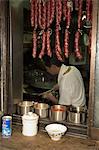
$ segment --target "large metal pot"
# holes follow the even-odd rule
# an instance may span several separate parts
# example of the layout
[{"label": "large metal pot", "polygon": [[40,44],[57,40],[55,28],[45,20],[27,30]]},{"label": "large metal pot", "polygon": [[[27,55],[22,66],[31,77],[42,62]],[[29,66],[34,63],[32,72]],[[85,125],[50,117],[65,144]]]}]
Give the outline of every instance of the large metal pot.
[{"label": "large metal pot", "polygon": [[34,104],[34,109],[35,113],[39,115],[41,119],[42,118],[47,118],[48,116],[48,111],[49,105],[45,103],[38,103]]},{"label": "large metal pot", "polygon": [[68,121],[74,123],[78,124],[82,124],[86,122],[86,115],[87,111],[85,107],[71,107],[69,111],[68,112]]},{"label": "large metal pot", "polygon": [[51,107],[51,108],[49,112],[49,116],[50,120],[55,121],[61,121],[66,120],[66,113],[67,109],[66,106],[62,105],[54,105],[52,106]]},{"label": "large metal pot", "polygon": [[17,106],[18,106],[17,109],[17,113],[20,115],[26,114],[31,111],[33,112],[34,110],[33,105],[34,105],[32,101],[21,101],[23,102],[19,102]]}]

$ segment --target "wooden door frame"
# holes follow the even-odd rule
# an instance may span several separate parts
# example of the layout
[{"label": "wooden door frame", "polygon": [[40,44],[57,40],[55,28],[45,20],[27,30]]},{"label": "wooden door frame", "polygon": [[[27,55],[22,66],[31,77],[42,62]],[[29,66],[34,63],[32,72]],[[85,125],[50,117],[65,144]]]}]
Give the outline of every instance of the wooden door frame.
[{"label": "wooden door frame", "polygon": [[0,39],[1,45],[0,43],[1,47],[0,46],[1,50],[1,89],[0,87],[1,91],[1,111],[5,114],[12,114],[13,104],[13,100],[11,96],[12,91],[11,84],[12,77],[11,74],[12,74],[11,69],[11,56],[10,58],[11,54],[11,33],[10,22],[11,24],[10,19],[10,15],[9,0],[0,0],[0,15],[1,23],[0,21],[1,25],[1,41]]},{"label": "wooden door frame", "polygon": [[1,91],[1,110],[3,113],[7,113],[8,111],[8,101],[9,103],[8,96],[9,98],[8,93],[9,93],[8,90],[9,92],[8,86],[9,88],[8,84],[9,78],[9,37],[8,39],[9,35],[9,25],[8,21],[9,23],[8,8],[8,2],[5,0],[6,1],[0,0],[0,11],[1,27],[0,25],[1,29],[1,42],[0,40],[1,44],[0,43],[1,47],[0,46],[1,53],[1,89],[0,87]]},{"label": "wooden door frame", "polygon": [[[97,36],[96,38],[97,32],[97,18],[99,18],[99,9],[98,11],[99,1],[97,0],[93,0],[92,3],[93,1],[93,6],[92,17],[93,15],[92,22],[92,39],[91,52],[90,69],[90,80],[89,87],[90,85],[89,90],[89,96],[88,113],[88,130],[87,128],[88,137],[95,139],[99,139],[99,129],[94,127],[93,121],[94,119],[94,110],[95,94],[95,66],[96,50],[96,42]],[[8,56],[9,46],[7,42],[8,40],[7,41],[8,34],[7,36],[6,29],[7,29],[6,26],[5,25],[4,31],[4,36],[1,38],[4,38],[4,40],[2,44],[3,44],[3,48],[2,50],[4,53],[5,57],[4,57],[6,64],[3,65],[5,65],[4,70],[5,68],[5,72],[6,74],[5,75],[9,74],[10,77],[10,74],[8,69],[7,71],[7,66],[9,69],[9,65],[7,59],[8,61]],[[9,91],[10,93],[9,87],[8,89],[9,85],[8,82],[8,78],[9,77],[5,76],[5,80],[6,86],[4,92],[5,92],[4,95],[4,112],[7,112],[7,101],[11,101],[7,99],[9,99],[9,93],[6,93]],[[2,8],[6,6],[6,3],[7,1],[0,0],[0,2],[2,2],[1,8]],[[3,19],[4,26],[7,22],[6,18],[5,20]],[[6,15],[3,12],[2,10],[2,12],[3,14],[1,15]],[[2,6],[3,4],[3,7]],[[5,19],[5,16],[4,17]]]},{"label": "wooden door frame", "polygon": [[93,3],[92,20],[92,37],[91,41],[92,39],[91,46],[91,53],[90,68],[90,75],[89,90],[89,98],[88,113],[88,130],[87,128],[88,137],[94,139],[99,139],[99,129],[94,127],[94,112],[95,96],[95,70],[96,56],[96,52],[97,32],[99,35],[98,27],[99,23],[98,25],[99,21],[98,23],[99,13],[99,8],[98,10],[99,5],[99,1],[98,0],[94,0],[92,1]]}]

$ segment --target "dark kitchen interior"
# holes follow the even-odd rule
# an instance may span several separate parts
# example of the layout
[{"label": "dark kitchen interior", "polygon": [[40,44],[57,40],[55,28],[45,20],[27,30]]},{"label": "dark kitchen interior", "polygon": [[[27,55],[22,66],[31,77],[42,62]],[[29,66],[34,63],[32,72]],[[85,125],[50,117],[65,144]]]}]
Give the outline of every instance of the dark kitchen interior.
[{"label": "dark kitchen interior", "polygon": [[[3,64],[8,63],[9,70],[7,70],[10,75],[9,80],[6,76],[2,70],[1,66],[1,100],[2,101],[4,93],[4,104],[1,102],[0,104],[1,110],[4,106],[4,111],[12,115],[13,120],[12,121],[13,126],[21,126],[22,124],[21,116],[18,112],[17,108],[19,103],[22,101],[31,101],[41,103],[47,103],[50,108],[53,104],[45,98],[41,98],[43,97],[38,95],[51,89],[57,82],[57,76],[53,76],[46,72],[42,58],[40,58],[40,54],[43,43],[43,36],[44,32],[50,31],[49,36],[50,43],[52,54],[51,58],[55,55],[56,25],[56,20],[55,14],[50,27],[42,29],[39,24],[36,28],[31,25],[31,9],[30,0],[19,0],[16,2],[14,1],[10,1],[9,6],[9,10],[8,23],[7,29],[11,29],[6,36],[9,36],[9,40],[8,40],[10,44],[4,43],[8,46],[9,52],[6,56],[1,51],[1,60],[0,60]],[[99,126],[97,122],[98,118],[97,115],[98,113],[97,102],[94,104],[93,100],[95,96],[91,92],[92,90],[94,94],[93,88],[95,87],[93,83],[94,81],[93,70],[95,70],[92,65],[92,61],[94,62],[95,61],[94,52],[92,54],[91,43],[94,48],[91,39],[96,39],[92,35],[96,29],[97,25],[92,22],[93,7],[93,3],[96,7],[96,3],[92,1],[93,2],[89,10],[89,14],[87,14],[86,5],[86,0],[82,0],[82,12],[79,11],[80,7],[75,4],[76,0],[72,0],[71,13],[71,20],[69,26],[66,26],[66,17],[63,12],[58,30],[60,37],[59,36],[60,45],[62,56],[62,60],[64,64],[77,67],[81,73],[84,82],[86,98],[86,110],[83,117],[84,117],[80,123],[70,122],[68,119],[68,112],[65,120],[60,121],[58,122],[68,127],[67,135],[84,138],[85,139],[92,134],[90,128],[93,127],[92,132],[96,133],[95,127],[98,128]],[[46,132],[45,131],[45,126],[54,122],[48,118],[39,118],[39,130]],[[67,58],[64,50],[65,43],[64,45],[65,33],[67,27],[69,39],[68,43],[68,47]],[[36,53],[36,57],[34,56],[33,45],[33,33],[36,33],[37,38]],[[76,51],[75,44],[77,39],[75,37],[76,32],[79,32],[79,46],[80,48],[78,52]],[[93,110],[95,105],[97,113],[92,123],[91,117],[95,113]],[[6,81],[4,86],[2,80],[5,80],[6,78],[9,83],[8,86]],[[54,94],[58,99],[59,93],[57,90]],[[77,21],[80,15],[81,22]],[[0,28],[0,34],[2,31],[3,25]],[[8,62],[6,62],[6,58],[9,56],[10,60],[8,58]],[[6,93],[7,85],[9,90]],[[91,19],[86,20],[87,16]],[[93,19],[96,22],[97,17]],[[94,135],[93,138],[97,138],[98,137]],[[92,113],[88,113],[91,109]],[[47,49],[47,44],[44,48]],[[2,47],[2,41],[0,47]],[[47,52],[45,50],[45,55]],[[6,102],[7,98],[9,100]],[[95,28],[93,29],[94,24]],[[9,94],[9,98],[7,97]],[[62,7],[63,10],[63,4]],[[3,69],[6,70],[6,68]]]}]

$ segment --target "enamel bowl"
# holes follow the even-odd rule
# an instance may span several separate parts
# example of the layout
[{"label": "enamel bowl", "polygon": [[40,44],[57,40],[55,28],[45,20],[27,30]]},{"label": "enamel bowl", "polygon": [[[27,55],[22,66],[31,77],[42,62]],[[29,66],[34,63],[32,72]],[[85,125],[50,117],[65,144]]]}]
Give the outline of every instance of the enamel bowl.
[{"label": "enamel bowl", "polygon": [[56,141],[60,140],[62,136],[66,133],[67,129],[67,127],[61,124],[53,123],[54,124],[50,124],[45,127],[45,129],[50,137],[51,137],[52,140]]}]

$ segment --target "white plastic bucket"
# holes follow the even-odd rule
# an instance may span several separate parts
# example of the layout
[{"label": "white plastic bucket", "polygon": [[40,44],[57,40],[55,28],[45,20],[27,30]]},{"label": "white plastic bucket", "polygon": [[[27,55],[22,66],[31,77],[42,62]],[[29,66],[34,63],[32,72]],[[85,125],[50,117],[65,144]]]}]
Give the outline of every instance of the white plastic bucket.
[{"label": "white plastic bucket", "polygon": [[30,112],[28,114],[24,114],[22,117],[22,122],[23,126],[22,130],[22,134],[26,136],[33,136],[37,135],[38,129],[38,120],[39,116],[37,114]]}]

